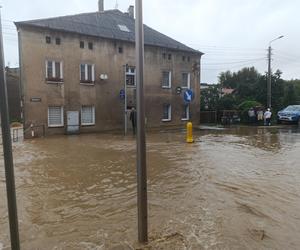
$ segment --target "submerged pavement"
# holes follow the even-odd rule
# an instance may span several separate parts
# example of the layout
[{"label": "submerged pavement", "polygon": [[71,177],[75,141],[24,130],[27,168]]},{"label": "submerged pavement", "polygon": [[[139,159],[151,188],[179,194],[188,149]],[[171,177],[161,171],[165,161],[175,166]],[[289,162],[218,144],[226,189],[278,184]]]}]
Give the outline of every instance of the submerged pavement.
[{"label": "submerged pavement", "polygon": [[[298,249],[300,245],[300,131],[297,127],[273,128],[242,127],[222,130],[204,130],[195,132],[195,144],[185,144],[185,134],[181,132],[163,133],[151,133],[147,135],[148,187],[149,191],[149,225],[150,243],[147,249]],[[131,136],[97,134],[97,135],[62,136],[36,139],[14,144],[15,169],[20,227],[21,248],[27,249],[140,249],[137,243],[135,139]],[[0,248],[9,249],[9,238],[3,157],[0,151]]]}]

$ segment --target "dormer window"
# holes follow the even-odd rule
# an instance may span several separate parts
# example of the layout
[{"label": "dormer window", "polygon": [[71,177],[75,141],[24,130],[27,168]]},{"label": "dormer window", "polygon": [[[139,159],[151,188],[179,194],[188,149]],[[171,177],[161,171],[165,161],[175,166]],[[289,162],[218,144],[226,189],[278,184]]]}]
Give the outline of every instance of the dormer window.
[{"label": "dormer window", "polygon": [[121,31],[126,32],[130,32],[130,31],[126,25],[121,25],[119,24],[118,26]]}]

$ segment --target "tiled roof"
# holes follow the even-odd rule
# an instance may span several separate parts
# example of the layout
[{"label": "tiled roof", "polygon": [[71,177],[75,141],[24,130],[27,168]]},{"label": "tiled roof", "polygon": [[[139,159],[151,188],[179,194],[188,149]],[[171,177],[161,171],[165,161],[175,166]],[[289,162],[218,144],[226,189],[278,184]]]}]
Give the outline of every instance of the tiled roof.
[{"label": "tiled roof", "polygon": [[[20,22],[15,22],[16,26],[31,26],[56,30],[81,34],[85,35],[118,40],[133,42],[135,41],[135,20],[126,13],[123,13],[118,10],[107,10],[109,11],[88,13],[44,19],[35,20]],[[155,46],[182,51],[202,54],[201,52],[193,49],[161,33],[145,25],[144,26],[144,35],[145,45]]]}]

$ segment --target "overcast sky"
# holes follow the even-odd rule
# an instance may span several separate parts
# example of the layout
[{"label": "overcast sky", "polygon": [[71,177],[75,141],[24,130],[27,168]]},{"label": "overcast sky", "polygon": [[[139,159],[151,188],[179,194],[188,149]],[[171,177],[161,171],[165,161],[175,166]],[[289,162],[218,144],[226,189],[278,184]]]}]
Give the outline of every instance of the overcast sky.
[{"label": "overcast sky", "polygon": [[[272,68],[281,70],[285,79],[300,78],[300,20],[298,16],[300,8],[300,0],[253,0],[249,1],[233,0],[144,0],[144,23],[153,28],[187,45],[205,53],[202,59],[202,82],[217,83],[217,77],[221,71],[229,70],[234,71],[246,66],[255,66],[263,74],[267,68],[267,49],[269,41],[283,34],[283,38],[272,43],[273,55]],[[69,0],[65,1],[59,0],[0,0],[2,7],[2,17],[6,63],[13,67],[18,65],[18,56],[17,37],[13,21],[18,21],[59,16],[87,12],[97,11],[97,0]],[[118,8],[122,11],[126,11],[129,5],[134,5],[135,0],[117,0]],[[105,9],[112,9],[116,7],[116,0],[105,0]]]}]

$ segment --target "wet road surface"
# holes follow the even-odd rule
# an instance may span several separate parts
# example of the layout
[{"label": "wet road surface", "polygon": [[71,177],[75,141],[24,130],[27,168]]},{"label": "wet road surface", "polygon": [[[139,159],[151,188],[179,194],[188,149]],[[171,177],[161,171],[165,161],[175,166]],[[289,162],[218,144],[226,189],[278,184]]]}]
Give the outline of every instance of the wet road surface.
[{"label": "wet road surface", "polygon": [[[147,135],[147,146],[149,190],[149,222],[150,244],[146,249],[300,249],[300,132],[298,128],[272,129],[240,127],[223,130],[199,131],[195,133],[196,143],[188,145],[184,141],[184,133],[178,131],[170,133],[151,133]],[[135,141],[131,136],[97,134],[97,135],[63,136],[32,140],[14,144],[15,169],[22,249],[143,249],[137,244],[136,201]],[[3,158],[1,150],[0,155],[0,249],[9,249],[9,239]]]}]

